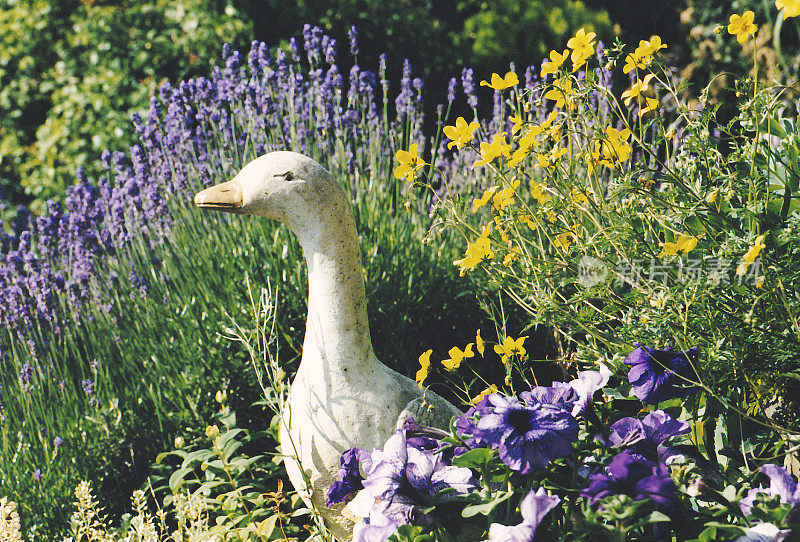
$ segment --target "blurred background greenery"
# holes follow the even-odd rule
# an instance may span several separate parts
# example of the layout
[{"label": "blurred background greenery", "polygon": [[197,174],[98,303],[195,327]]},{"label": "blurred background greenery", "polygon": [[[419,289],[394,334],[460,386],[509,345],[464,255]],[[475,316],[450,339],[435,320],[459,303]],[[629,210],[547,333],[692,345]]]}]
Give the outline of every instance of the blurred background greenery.
[{"label": "blurred background greenery", "polygon": [[[478,81],[514,62],[521,67],[538,64],[549,49],[560,47],[581,26],[591,26],[607,44],[618,36],[629,45],[656,33],[670,46],[671,62],[687,80],[709,80],[708,74],[744,70],[743,54],[713,31],[732,12],[754,9],[761,24],[757,40],[764,74],[776,78],[779,67],[796,68],[790,60],[797,52],[797,27],[783,28],[779,49],[774,47],[771,2],[759,0],[664,0],[647,2],[599,0],[484,1],[480,0],[323,0],[156,0],[0,0],[0,192],[5,194],[4,218],[9,218],[20,203],[40,212],[47,198],[63,199],[65,187],[73,183],[76,169],[83,166],[91,179],[99,173],[97,162],[103,149],[124,149],[132,142],[133,132],[128,129],[130,112],[144,110],[160,83],[208,73],[218,59],[224,41],[242,50],[255,38],[277,47],[299,33],[305,23],[317,24],[346,47],[348,29],[355,24],[359,33],[359,63],[368,69],[376,69],[380,53],[387,53],[389,81],[398,81],[405,57],[426,83],[427,108],[444,101],[449,78],[459,76],[463,67],[473,67]],[[721,90],[725,80],[714,83]]]}]

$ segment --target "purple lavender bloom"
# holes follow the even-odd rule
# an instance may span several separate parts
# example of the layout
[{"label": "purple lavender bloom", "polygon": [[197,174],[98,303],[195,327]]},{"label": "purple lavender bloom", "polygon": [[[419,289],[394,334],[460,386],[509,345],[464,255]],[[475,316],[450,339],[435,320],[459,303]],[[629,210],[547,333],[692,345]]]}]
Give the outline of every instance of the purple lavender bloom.
[{"label": "purple lavender bloom", "polygon": [[664,350],[659,350],[637,343],[633,343],[637,348],[627,356],[623,363],[632,366],[627,376],[635,395],[643,402],[649,404],[656,404],[677,397],[684,398],[698,390],[689,384],[698,380],[693,364],[697,361],[698,351],[695,346],[684,352],[677,352],[668,347]]},{"label": "purple lavender bloom", "polygon": [[42,473],[41,469],[38,469],[34,471],[33,470],[32,477],[35,481],[39,482],[41,481]]},{"label": "purple lavender bloom", "polygon": [[779,466],[774,464],[767,464],[760,467],[760,472],[768,476],[770,480],[770,484],[769,488],[754,488],[749,490],[747,495],[740,502],[740,508],[745,515],[750,515],[752,507],[759,493],[769,498],[778,497],[782,503],[787,503],[796,509],[800,503],[800,486],[785,468]]},{"label": "purple lavender bloom", "polygon": [[31,387],[30,383],[32,372],[32,368],[29,362],[25,362],[22,367],[20,371],[20,375],[18,379],[20,387],[23,392],[28,392]]},{"label": "purple lavender bloom", "polygon": [[588,498],[592,503],[607,496],[612,495],[624,494],[629,496],[634,500],[650,500],[667,513],[675,513],[679,508],[679,499],[677,489],[671,479],[663,465],[658,465],[639,454],[626,450],[616,455],[603,473],[594,474],[590,476],[589,486],[581,491],[581,496]]},{"label": "purple lavender bloom", "polygon": [[83,389],[83,390],[87,396],[90,396],[94,394],[94,382],[90,379],[85,379],[81,381],[81,385]]},{"label": "purple lavender bloom", "polygon": [[536,402],[534,406],[523,404],[513,397],[505,397],[499,394],[492,394],[486,397],[493,410],[481,416],[476,425],[477,429],[483,433],[479,436],[492,447],[498,449],[501,460],[513,470],[526,474],[545,467],[550,461],[568,455],[572,450],[572,443],[578,440],[578,422],[568,411],[558,405]]},{"label": "purple lavender bloom", "polygon": [[54,439],[53,443],[54,447],[56,450],[60,447],[63,442],[62,438],[57,436]]},{"label": "purple lavender bloom", "polygon": [[562,501],[559,497],[548,495],[544,488],[540,487],[536,492],[530,491],[522,501],[520,507],[523,521],[514,527],[496,523],[492,523],[489,530],[489,542],[533,542],[536,530],[544,517]]},{"label": "purple lavender bloom", "polygon": [[357,55],[359,51],[358,44],[358,32],[355,26],[351,26],[351,27],[348,31],[348,36],[350,44],[350,51],[353,56]]},{"label": "purple lavender bloom", "polygon": [[331,507],[332,505],[344,502],[357,491],[363,488],[362,482],[364,478],[361,473],[360,468],[360,457],[369,460],[370,454],[357,447],[354,447],[344,452],[339,460],[341,465],[336,481],[328,488],[326,506]]},{"label": "purple lavender bloom", "polygon": [[475,85],[473,71],[471,68],[464,68],[462,71],[461,81],[463,90],[466,96],[469,107],[473,108],[477,107],[478,101],[477,96],[475,93]]},{"label": "purple lavender bloom", "polygon": [[456,78],[451,78],[448,85],[447,98],[448,104],[452,103],[455,99],[455,94],[458,82]]}]

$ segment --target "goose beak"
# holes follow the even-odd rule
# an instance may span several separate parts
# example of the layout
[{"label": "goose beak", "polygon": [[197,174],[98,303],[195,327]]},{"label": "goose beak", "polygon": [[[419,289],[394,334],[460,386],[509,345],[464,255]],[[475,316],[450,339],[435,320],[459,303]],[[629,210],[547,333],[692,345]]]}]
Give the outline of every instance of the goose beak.
[{"label": "goose beak", "polygon": [[196,194],[194,200],[196,206],[207,209],[231,212],[235,212],[243,206],[243,195],[242,188],[238,181],[234,179],[208,188]]}]

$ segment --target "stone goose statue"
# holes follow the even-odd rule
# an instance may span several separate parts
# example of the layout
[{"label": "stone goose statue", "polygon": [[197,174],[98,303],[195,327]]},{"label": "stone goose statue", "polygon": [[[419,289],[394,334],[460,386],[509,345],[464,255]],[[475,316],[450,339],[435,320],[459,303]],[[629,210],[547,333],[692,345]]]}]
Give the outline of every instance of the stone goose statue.
[{"label": "stone goose statue", "polygon": [[[265,154],[248,163],[234,179],[201,191],[195,197],[196,206],[206,209],[267,217],[284,223],[296,234],[303,249],[308,269],[308,314],[301,361],[285,406],[285,419],[281,426],[280,441],[290,480],[307,504],[312,505],[322,514],[329,529],[340,540],[351,538],[353,522],[341,514],[341,504],[331,509],[326,507],[326,494],[340,467],[340,454],[355,446],[367,449],[381,448],[392,432],[411,415],[421,425],[448,428],[451,417],[463,414],[460,410],[430,390],[422,393],[415,381],[394,371],[380,362],[374,354],[368,324],[363,271],[357,233],[348,200],[342,188],[320,164],[298,153],[281,151]],[[299,463],[289,456],[299,457]]]}]

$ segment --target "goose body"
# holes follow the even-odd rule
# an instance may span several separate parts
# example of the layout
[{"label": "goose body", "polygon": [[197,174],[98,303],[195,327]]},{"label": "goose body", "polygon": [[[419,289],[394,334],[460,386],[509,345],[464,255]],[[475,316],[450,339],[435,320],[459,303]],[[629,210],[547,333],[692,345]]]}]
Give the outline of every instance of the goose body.
[{"label": "goose body", "polygon": [[280,441],[290,481],[308,505],[313,505],[323,516],[329,529],[340,540],[350,539],[353,523],[341,514],[341,504],[331,509],[325,506],[327,489],[336,478],[342,453],[355,446],[369,450],[382,447],[392,432],[410,415],[420,424],[447,429],[452,416],[462,414],[459,409],[429,390],[424,396],[415,381],[392,370],[377,359],[373,351],[367,316],[364,279],[357,233],[347,197],[339,185],[320,164],[300,154],[282,151],[265,154],[247,164],[233,180],[209,188],[196,195],[195,202],[199,207],[236,213],[258,215],[283,222],[297,235],[307,261],[309,285],[307,322],[301,362],[285,406]]}]

